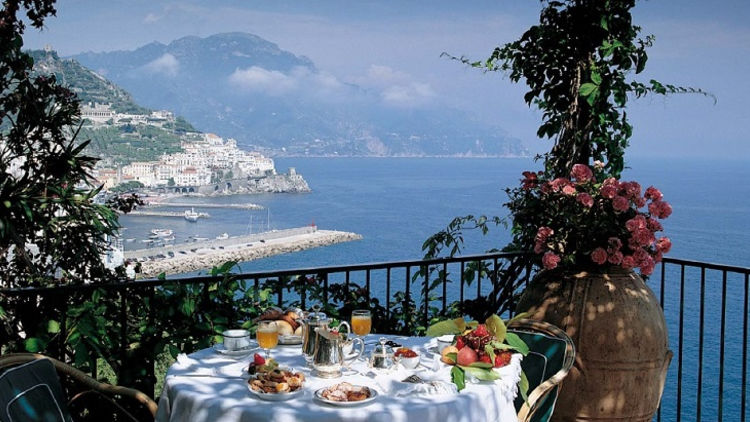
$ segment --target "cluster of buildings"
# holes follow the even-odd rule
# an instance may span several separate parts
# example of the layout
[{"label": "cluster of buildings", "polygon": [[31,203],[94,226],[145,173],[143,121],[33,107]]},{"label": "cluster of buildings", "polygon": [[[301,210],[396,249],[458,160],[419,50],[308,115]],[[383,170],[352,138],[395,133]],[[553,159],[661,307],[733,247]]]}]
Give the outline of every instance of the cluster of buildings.
[{"label": "cluster of buildings", "polygon": [[175,117],[172,112],[165,110],[152,111],[150,114],[139,114],[117,113],[112,109],[110,104],[89,103],[81,105],[81,117],[88,124],[94,126],[110,125],[121,126],[121,125],[142,123],[162,127],[165,123],[175,123]]},{"label": "cluster of buildings", "polygon": [[109,168],[97,169],[95,176],[100,184],[106,189],[131,181],[137,181],[148,187],[181,186],[199,186],[208,185],[221,178],[243,178],[276,174],[273,160],[258,153],[240,150],[234,139],[225,139],[213,134],[202,134],[200,140],[181,142],[183,152],[162,155],[159,161],[133,162],[117,169]]}]

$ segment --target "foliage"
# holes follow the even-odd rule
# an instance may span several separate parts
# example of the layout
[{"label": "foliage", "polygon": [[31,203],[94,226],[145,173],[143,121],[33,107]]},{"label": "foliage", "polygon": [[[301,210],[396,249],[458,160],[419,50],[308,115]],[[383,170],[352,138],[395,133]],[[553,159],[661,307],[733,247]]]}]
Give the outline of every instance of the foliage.
[{"label": "foliage", "polygon": [[568,176],[574,164],[589,164],[596,159],[606,163],[603,171],[609,176],[618,177],[624,168],[624,151],[632,134],[632,128],[624,111],[629,96],[640,97],[650,93],[698,93],[709,95],[699,89],[678,87],[653,80],[644,83],[628,79],[631,74],[640,74],[644,69],[648,58],[646,50],[653,44],[654,36],[640,37],[641,27],[633,25],[631,11],[637,0],[541,0],[544,5],[539,24],[531,27],[517,40],[496,48],[485,61],[471,61],[462,57],[456,59],[486,71],[503,71],[514,83],[524,79],[529,88],[524,97],[525,102],[540,109],[543,121],[537,132],[538,137],[554,138],[556,144],[545,157],[546,174],[551,178]]},{"label": "foliage", "polygon": [[662,237],[657,240],[655,234],[663,229],[658,219],[668,218],[672,211],[671,206],[664,200],[661,192],[652,186],[644,191],[637,182],[619,181],[612,177],[602,180],[601,166],[596,168],[596,175],[587,165],[575,164],[570,178],[545,179],[543,172],[525,172],[521,187],[507,190],[511,200],[506,205],[514,215],[513,243],[518,248],[534,249],[534,263],[546,269],[567,268],[572,266],[613,265],[629,269],[639,267],[643,275],[651,275],[655,264],[661,261],[663,253],[667,253],[671,247],[670,238]]},{"label": "foliage", "polygon": [[3,273],[2,287],[39,285],[54,280],[60,283],[80,283],[86,280],[102,280],[115,277],[103,264],[101,256],[108,249],[108,237],[116,233],[118,226],[115,211],[92,200],[99,190],[91,187],[91,171],[96,160],[82,153],[88,142],[76,143],[76,131],[70,136],[70,128],[76,124],[79,114],[79,103],[74,93],[58,84],[55,75],[32,75],[33,58],[22,51],[23,13],[34,28],[41,28],[46,17],[55,13],[54,0],[32,2],[10,1],[4,3],[0,16],[0,119],[3,129],[0,133],[0,224],[0,269]]}]

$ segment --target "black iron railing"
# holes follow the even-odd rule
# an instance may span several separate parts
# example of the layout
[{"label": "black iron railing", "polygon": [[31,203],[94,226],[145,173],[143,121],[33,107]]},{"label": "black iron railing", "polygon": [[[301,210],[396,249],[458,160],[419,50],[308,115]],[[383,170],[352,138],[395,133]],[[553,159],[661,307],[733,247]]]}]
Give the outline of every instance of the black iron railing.
[{"label": "black iron railing", "polygon": [[[727,266],[695,261],[666,258],[647,283],[660,299],[668,325],[670,346],[675,355],[669,370],[661,407],[655,419],[659,421],[695,420],[700,421],[745,421],[747,412],[748,310],[750,268]],[[408,306],[415,318],[400,328],[412,332],[428,324],[431,317],[450,312],[450,305],[457,301],[497,295],[504,289],[511,289],[505,297],[510,297],[533,273],[525,271],[507,284],[500,284],[499,272],[506,270],[505,263],[515,254],[497,253],[462,257],[297,269],[239,274],[237,278],[248,282],[256,293],[271,280],[277,281],[273,290],[273,303],[282,306],[293,302],[307,309],[314,301],[335,307],[333,292],[347,292],[359,289],[368,301],[379,300],[389,319],[396,310]],[[66,349],[66,314],[71,299],[84,297],[95,291],[102,291],[116,302],[118,311],[111,328],[119,331],[119,352],[125,358],[132,335],[127,319],[132,310],[143,300],[166,286],[194,286],[204,290],[222,280],[224,276],[200,276],[163,280],[153,279],[135,282],[100,285],[66,286],[31,289],[10,289],[0,291],[3,298],[27,298],[35,302],[50,297],[57,297],[61,334],[58,338],[58,358],[70,360],[70,351]],[[319,292],[314,296],[306,289],[294,289],[284,286],[285,281],[307,276]],[[153,358],[147,369],[153,375]]]}]

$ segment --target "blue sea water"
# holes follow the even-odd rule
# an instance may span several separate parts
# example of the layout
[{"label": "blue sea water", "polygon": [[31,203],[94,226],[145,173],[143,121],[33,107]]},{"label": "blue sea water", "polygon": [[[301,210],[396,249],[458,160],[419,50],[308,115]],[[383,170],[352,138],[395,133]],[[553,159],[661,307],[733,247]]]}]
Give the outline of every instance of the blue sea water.
[{"label": "blue sea water", "polygon": [[[422,244],[427,237],[446,226],[453,217],[471,214],[504,216],[505,188],[517,186],[522,171],[539,168],[540,164],[527,159],[379,158],[290,158],[276,160],[277,168],[294,167],[308,180],[312,193],[246,195],[212,198],[180,198],[186,202],[253,202],[267,207],[268,211],[253,211],[229,209],[195,209],[209,212],[212,218],[194,223],[179,219],[125,216],[120,220],[128,228],[123,237],[145,238],[152,227],[174,228],[179,242],[191,235],[210,237],[226,232],[232,235],[306,225],[315,222],[319,228],[356,232],[363,236],[362,240],[273,257],[240,264],[243,272],[414,259],[423,257]],[[750,213],[750,169],[747,160],[720,160],[670,159],[632,159],[622,178],[658,187],[673,207],[673,213],[664,223],[665,233],[673,242],[671,257],[748,267],[750,263],[748,224]],[[743,311],[745,279],[729,274],[725,300],[720,273],[707,272],[705,287],[702,391],[702,420],[716,420],[718,413],[719,364],[722,300],[726,301],[725,343],[724,420],[738,420],[742,383],[743,322],[747,317]],[[683,289],[679,284],[681,274],[675,267],[667,270],[669,284],[665,290],[664,304],[672,350],[678,350],[681,294],[684,303],[683,320],[683,355],[673,358],[664,395],[663,420],[676,420],[677,402],[677,372],[682,359],[683,381],[681,411],[684,420],[695,420],[698,377],[697,369],[700,317],[700,272],[687,269]],[[509,239],[508,228],[496,227],[486,236],[467,232],[464,254],[477,253],[504,246]],[[657,295],[661,294],[658,273],[649,283]],[[125,247],[143,247],[135,241]]]}]

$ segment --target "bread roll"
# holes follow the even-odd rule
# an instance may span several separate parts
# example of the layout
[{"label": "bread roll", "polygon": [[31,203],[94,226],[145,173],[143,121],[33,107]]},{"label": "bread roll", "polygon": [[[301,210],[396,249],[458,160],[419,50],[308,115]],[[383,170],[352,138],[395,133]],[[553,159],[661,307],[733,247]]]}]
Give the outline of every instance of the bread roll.
[{"label": "bread roll", "polygon": [[294,331],[294,335],[297,336],[302,336],[302,326],[300,326]]},{"label": "bread roll", "polygon": [[290,324],[286,321],[282,320],[278,320],[276,321],[277,331],[278,333],[284,335],[293,335],[294,331],[294,330]]},{"label": "bread roll", "polygon": [[283,315],[277,319],[286,321],[291,326],[292,330],[293,331],[297,329],[297,328],[300,324],[294,319],[287,314],[288,315]]}]

